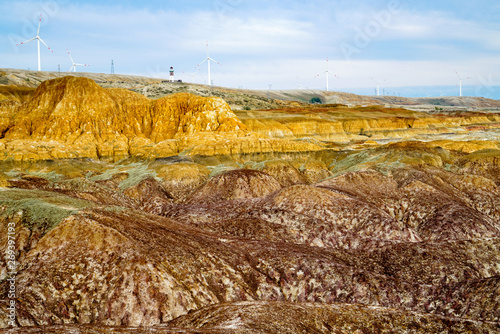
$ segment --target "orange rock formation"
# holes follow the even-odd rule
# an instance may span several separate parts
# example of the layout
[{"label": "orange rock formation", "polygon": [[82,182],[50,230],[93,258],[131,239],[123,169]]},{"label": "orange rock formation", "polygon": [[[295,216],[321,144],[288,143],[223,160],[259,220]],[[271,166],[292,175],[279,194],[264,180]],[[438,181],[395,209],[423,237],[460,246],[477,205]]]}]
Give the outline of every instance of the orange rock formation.
[{"label": "orange rock formation", "polygon": [[123,157],[128,156],[130,148],[140,143],[141,146],[153,145],[163,141],[207,131],[216,133],[225,132],[236,132],[245,128],[238,120],[223,100],[216,98],[203,98],[188,94],[179,94],[152,101],[139,94],[123,89],[103,89],[90,79],[71,77],[65,77],[44,82],[37,89],[31,99],[18,107],[14,116],[10,120],[10,124],[5,124],[4,144],[18,146],[18,141],[39,143],[39,149],[43,146],[54,147],[48,154],[53,156],[59,143],[67,149],[61,152],[64,157],[64,152],[82,157],[98,157],[102,156]]}]

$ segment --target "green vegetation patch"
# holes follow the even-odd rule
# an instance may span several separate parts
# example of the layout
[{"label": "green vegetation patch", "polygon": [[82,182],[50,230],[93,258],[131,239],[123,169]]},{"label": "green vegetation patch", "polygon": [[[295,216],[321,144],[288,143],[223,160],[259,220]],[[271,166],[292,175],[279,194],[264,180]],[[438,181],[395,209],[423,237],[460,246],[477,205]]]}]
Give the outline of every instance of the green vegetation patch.
[{"label": "green vegetation patch", "polygon": [[[439,167],[442,168],[445,163],[450,163],[448,152],[442,149],[437,148],[435,149],[423,147],[413,147],[401,148],[388,146],[377,148],[372,150],[356,151],[351,152],[344,158],[333,161],[329,167],[330,171],[336,176],[345,173],[373,169],[385,174],[392,170],[409,166],[423,165]],[[446,167],[451,168],[451,165]]]},{"label": "green vegetation patch", "polygon": [[142,162],[133,163],[126,165],[119,165],[114,168],[109,169],[100,174],[93,176],[91,174],[87,174],[87,178],[91,181],[98,181],[109,180],[116,174],[121,172],[125,172],[129,175],[126,179],[119,183],[119,189],[123,190],[135,185],[146,179],[150,177],[155,178],[160,181],[157,175],[156,171],[149,169],[148,163]]},{"label": "green vegetation patch", "polygon": [[157,179],[157,175],[156,171],[148,169],[150,167],[146,164],[138,164],[137,167],[127,170],[128,178],[119,183],[119,189],[123,190],[136,185],[142,181],[150,177],[155,178],[160,181],[162,180],[158,178]]},{"label": "green vegetation patch", "polygon": [[208,177],[208,179],[212,178],[227,171],[233,170],[237,169],[237,168],[233,166],[229,166],[222,164],[221,165],[215,166],[208,166],[207,168],[211,170],[211,172]]},{"label": "green vegetation patch", "polygon": [[94,205],[93,203],[83,200],[73,198],[66,196],[44,191],[36,190],[16,189],[0,190],[0,207],[3,209],[0,215],[10,217],[17,213],[22,212],[21,222],[32,231],[36,230],[40,231],[44,234],[56,226],[67,217],[77,213],[81,210]]}]

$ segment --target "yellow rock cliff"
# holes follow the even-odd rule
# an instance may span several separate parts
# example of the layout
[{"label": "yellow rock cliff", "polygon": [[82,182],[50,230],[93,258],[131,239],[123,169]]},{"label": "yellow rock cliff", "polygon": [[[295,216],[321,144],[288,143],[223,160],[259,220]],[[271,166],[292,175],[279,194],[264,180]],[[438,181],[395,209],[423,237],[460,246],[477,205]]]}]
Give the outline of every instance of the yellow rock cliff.
[{"label": "yellow rock cliff", "polygon": [[424,140],[440,140],[440,145],[469,151],[499,147],[498,139],[488,142],[486,147],[478,138],[461,140],[467,142],[474,139],[478,144],[445,144],[447,134],[466,134],[470,131],[489,129],[500,127],[500,115],[473,113],[457,115],[432,115],[398,108],[392,109],[378,106],[349,108],[341,105],[317,107],[289,107],[279,110],[237,111],[233,112],[225,101],[217,97],[202,97],[187,93],[178,93],[154,100],[129,90],[118,88],[102,88],[89,78],[67,76],[45,81],[35,90],[17,91],[13,88],[5,88],[0,103],[0,160],[28,161],[33,160],[49,160],[65,158],[102,158],[115,161],[131,157],[143,159],[152,159],[182,154],[203,156],[282,152],[313,152],[348,145],[356,149],[360,145],[378,145],[387,140],[393,141],[414,139],[420,136],[442,136]]}]

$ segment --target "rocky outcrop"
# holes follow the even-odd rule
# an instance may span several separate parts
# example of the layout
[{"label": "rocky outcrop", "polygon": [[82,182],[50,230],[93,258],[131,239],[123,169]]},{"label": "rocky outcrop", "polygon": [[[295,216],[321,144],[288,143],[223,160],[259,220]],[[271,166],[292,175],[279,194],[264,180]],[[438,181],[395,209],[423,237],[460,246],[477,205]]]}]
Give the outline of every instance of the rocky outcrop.
[{"label": "rocky outcrop", "polygon": [[197,188],[203,184],[207,179],[211,172],[208,168],[202,165],[191,162],[183,162],[168,164],[163,164],[159,161],[153,164],[156,166],[155,171],[168,193],[172,195],[175,200],[182,201]]},{"label": "rocky outcrop", "polygon": [[[90,79],[71,77],[65,77],[44,82],[35,91],[32,98],[17,107],[17,111],[4,130],[2,143],[5,155],[12,156],[16,159],[42,159],[72,157],[110,157],[116,159],[141,154],[161,156],[176,155],[182,148],[175,139],[202,133],[209,133],[215,136],[219,133],[237,133],[246,127],[238,120],[223,100],[216,98],[203,98],[188,94],[179,94],[152,101],[139,94],[123,89],[103,89]],[[34,145],[36,150],[27,152],[23,147]]]},{"label": "rocky outcrop", "polygon": [[188,198],[187,203],[209,203],[240,199],[248,199],[261,197],[269,194],[281,188],[280,184],[272,177],[265,173],[248,169],[228,171],[212,178],[199,188]]},{"label": "rocky outcrop", "polygon": [[0,103],[5,102],[8,100],[12,101],[21,102],[25,101],[31,97],[35,89],[31,88],[22,87],[14,86],[15,85],[8,86],[0,85]]},{"label": "rocky outcrop", "polygon": [[483,129],[496,128],[500,127],[500,118],[497,114],[465,113],[457,115],[431,115],[424,113],[397,108],[386,108],[381,106],[359,107],[348,107],[340,105],[335,105],[330,107],[309,107],[285,108],[278,110],[254,111],[240,111],[236,113],[249,130],[274,138],[306,138],[329,142],[346,143],[357,141],[397,139],[402,140],[419,137],[443,135],[451,133],[462,133],[472,130],[474,125],[479,126]]}]

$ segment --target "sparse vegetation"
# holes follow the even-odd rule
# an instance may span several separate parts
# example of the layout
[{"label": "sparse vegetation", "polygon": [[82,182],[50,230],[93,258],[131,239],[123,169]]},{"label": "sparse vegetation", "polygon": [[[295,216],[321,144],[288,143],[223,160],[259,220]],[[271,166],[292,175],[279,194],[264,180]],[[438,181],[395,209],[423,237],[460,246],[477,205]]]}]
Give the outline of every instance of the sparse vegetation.
[{"label": "sparse vegetation", "polygon": [[94,206],[90,202],[48,192],[36,190],[13,189],[0,192],[0,206],[4,208],[2,215],[4,216],[11,217],[15,214],[21,213],[21,222],[32,231],[37,230],[44,234],[59,224],[62,220],[84,208]]}]

